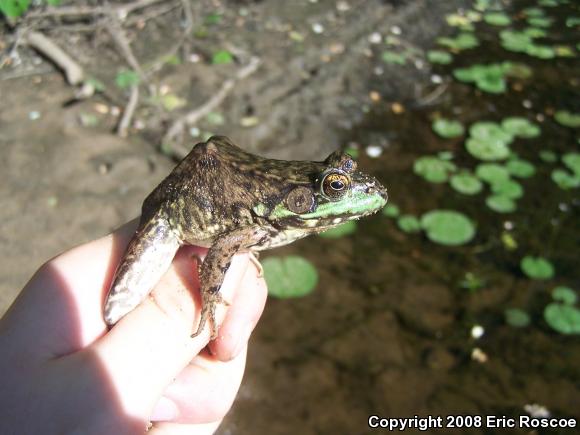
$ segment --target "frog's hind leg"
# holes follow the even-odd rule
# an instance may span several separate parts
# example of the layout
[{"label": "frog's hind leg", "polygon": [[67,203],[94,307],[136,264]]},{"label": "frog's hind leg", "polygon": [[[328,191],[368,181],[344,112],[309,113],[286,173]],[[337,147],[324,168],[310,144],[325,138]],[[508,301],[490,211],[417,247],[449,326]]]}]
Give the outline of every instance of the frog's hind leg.
[{"label": "frog's hind leg", "polygon": [[107,324],[112,325],[125,315],[131,311],[144,300],[170,266],[175,254],[181,243],[177,235],[171,228],[164,214],[160,212],[144,224],[141,224],[130,242],[124,255],[116,271],[115,276],[104,305],[104,317]]},{"label": "frog's hind leg", "polygon": [[223,282],[225,274],[229,268],[233,255],[240,250],[248,248],[258,243],[261,239],[267,235],[267,232],[257,226],[239,229],[227,234],[220,236],[210,248],[200,269],[200,289],[202,301],[202,309],[198,328],[192,337],[199,335],[203,330],[208,319],[211,324],[211,340],[217,338],[218,334],[218,326],[215,319],[215,311],[217,304],[222,304],[229,305],[222,297],[219,292]]}]

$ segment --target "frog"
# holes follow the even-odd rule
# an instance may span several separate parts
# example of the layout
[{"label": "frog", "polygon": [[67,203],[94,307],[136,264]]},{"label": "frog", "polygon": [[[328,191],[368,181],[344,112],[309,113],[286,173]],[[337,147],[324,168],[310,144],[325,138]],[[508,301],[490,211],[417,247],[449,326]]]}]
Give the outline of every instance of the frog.
[{"label": "frog", "polygon": [[218,338],[219,330],[215,316],[217,305],[229,303],[220,295],[220,288],[234,255],[239,252],[248,251],[252,254],[291,243],[302,238],[372,214],[383,208],[388,200],[387,190],[376,178],[359,170],[357,162],[348,154],[340,151],[333,152],[323,161],[289,161],[266,158],[244,151],[225,136],[212,136],[207,141],[196,144],[189,153],[159,185],[144,200],[139,224],[117,268],[104,304],[104,320],[111,327],[142,302],[169,268],[178,249],[183,245],[193,245],[208,248],[204,259],[198,266],[201,300],[201,312],[197,327],[191,337],[200,336],[209,320],[211,340]]}]

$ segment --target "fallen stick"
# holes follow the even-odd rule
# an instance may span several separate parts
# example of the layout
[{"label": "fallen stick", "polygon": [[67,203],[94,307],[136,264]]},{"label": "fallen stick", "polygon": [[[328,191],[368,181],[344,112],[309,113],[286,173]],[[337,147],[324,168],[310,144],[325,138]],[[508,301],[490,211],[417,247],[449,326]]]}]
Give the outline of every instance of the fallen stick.
[{"label": "fallen stick", "polygon": [[36,50],[55,63],[58,67],[64,71],[68,84],[75,86],[81,83],[84,79],[84,73],[82,67],[76,62],[55,43],[41,32],[32,31],[27,33],[24,39],[28,45]]},{"label": "fallen stick", "polygon": [[117,130],[117,135],[121,137],[127,137],[129,128],[135,111],[138,103],[139,95],[139,90],[138,85],[132,85],[129,100],[126,106],[121,120],[118,125]]},{"label": "fallen stick", "polygon": [[200,107],[184,115],[176,120],[167,131],[162,140],[163,148],[168,149],[172,156],[180,160],[189,153],[190,149],[177,140],[183,135],[186,126],[193,125],[213,111],[224,101],[234,88],[237,83],[254,73],[259,67],[261,60],[257,57],[252,57],[246,66],[240,69],[235,76],[225,81],[216,93]]}]

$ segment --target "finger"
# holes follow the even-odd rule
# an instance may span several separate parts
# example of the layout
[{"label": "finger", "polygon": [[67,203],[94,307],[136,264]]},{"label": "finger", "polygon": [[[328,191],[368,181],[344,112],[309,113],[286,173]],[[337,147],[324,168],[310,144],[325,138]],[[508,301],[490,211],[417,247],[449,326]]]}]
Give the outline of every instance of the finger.
[{"label": "finger", "polygon": [[[21,292],[2,320],[2,328],[16,338],[10,341],[25,346],[24,352],[29,358],[44,359],[71,353],[84,347],[93,342],[107,330],[102,317],[102,301],[118,262],[131,236],[135,230],[137,222],[133,220],[110,235],[74,248],[48,261],[35,274]],[[33,341],[36,346],[29,346]]]},{"label": "finger", "polygon": [[221,421],[204,424],[193,424],[193,425],[173,423],[157,423],[146,433],[149,435],[211,435],[216,431]]},{"label": "finger", "polygon": [[151,417],[152,420],[169,420],[181,423],[208,423],[221,420],[231,408],[242,380],[245,367],[247,352],[246,345],[235,358],[226,362],[219,361],[207,353],[203,353],[194,358],[189,365],[184,368],[175,380],[165,390],[161,407],[156,407]]},{"label": "finger", "polygon": [[[191,249],[183,249],[178,252],[172,266],[156,287],[152,295],[126,316],[105,336],[94,344],[93,349],[100,357],[108,372],[126,410],[131,415],[148,417],[155,404],[165,388],[175,377],[209,341],[209,326],[198,336],[193,339],[189,336],[197,325],[196,320],[199,314],[199,300],[196,261],[191,258]],[[243,276],[248,264],[248,258],[246,254],[235,255],[220,291],[226,300],[232,300],[234,292]],[[225,313],[225,307],[218,307],[216,314],[217,321],[221,322]]]},{"label": "finger", "polygon": [[241,350],[246,346],[250,336],[256,325],[264,309],[267,295],[267,289],[265,281],[263,277],[259,277],[259,272],[255,266],[247,268],[246,272],[239,288],[235,293],[234,298],[223,323],[220,328],[220,333],[219,338],[210,342],[209,347],[213,355],[218,359],[222,361],[227,361],[237,356]]}]

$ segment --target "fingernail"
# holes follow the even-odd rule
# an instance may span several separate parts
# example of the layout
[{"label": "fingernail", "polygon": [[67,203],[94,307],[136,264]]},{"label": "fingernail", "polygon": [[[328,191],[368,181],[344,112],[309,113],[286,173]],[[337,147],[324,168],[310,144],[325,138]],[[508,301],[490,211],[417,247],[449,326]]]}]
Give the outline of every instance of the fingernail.
[{"label": "fingernail", "polygon": [[171,400],[163,396],[159,400],[154,409],[150,418],[152,422],[153,421],[168,421],[173,420],[178,417],[179,411],[177,405]]}]

